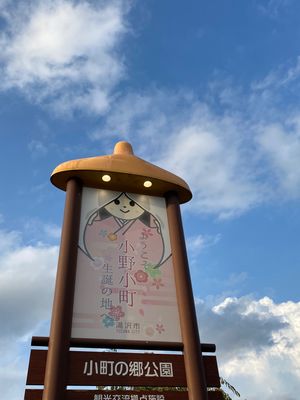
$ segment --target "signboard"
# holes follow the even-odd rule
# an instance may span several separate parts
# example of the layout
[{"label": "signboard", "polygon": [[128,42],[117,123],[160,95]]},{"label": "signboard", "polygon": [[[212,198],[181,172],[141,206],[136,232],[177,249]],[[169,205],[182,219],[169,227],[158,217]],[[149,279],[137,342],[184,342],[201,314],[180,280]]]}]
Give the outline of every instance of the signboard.
[{"label": "signboard", "polygon": [[[211,376],[201,352],[195,309],[179,205],[190,200],[193,195],[185,181],[173,174],[135,156],[129,142],[118,142],[112,155],[69,161],[57,166],[51,176],[51,183],[67,192],[51,324],[48,351],[32,351],[29,368],[27,384],[43,385],[42,400],[75,399],[79,391],[67,390],[68,385],[92,386],[97,385],[149,386],[154,387],[187,386],[188,399],[211,400],[217,391],[206,391],[212,380],[214,388],[220,387],[215,358],[208,357],[214,362],[215,370]],[[70,352],[71,341],[93,346],[121,348],[164,349],[170,350],[182,345],[183,355],[171,361],[171,355],[132,354],[93,352]],[[171,400],[169,394],[142,393],[121,395],[121,400]],[[109,394],[88,390],[80,395],[81,400],[94,396],[93,400],[115,400]],[[38,390],[26,390],[26,400],[39,400],[42,392]],[[178,308],[177,299],[181,302]]]},{"label": "signboard", "polygon": [[150,196],[83,187],[80,226],[72,328],[71,338],[121,339],[166,342],[181,342],[178,313],[165,199],[161,197]]},{"label": "signboard", "polygon": [[[71,351],[69,372],[67,380],[68,385],[91,386],[111,385],[138,386],[186,386],[185,370],[182,356],[178,355],[162,354],[153,354],[102,352],[93,352]],[[27,380],[27,385],[43,385],[47,354],[47,350],[32,350],[30,360],[29,370]]]},{"label": "signboard", "polygon": [[[70,363],[67,384],[75,386],[100,386],[104,385],[121,386],[127,386],[184,387],[186,386],[186,380],[185,369],[182,355],[167,354],[137,353],[105,352],[70,351],[69,356]],[[26,385],[44,385],[45,368],[47,356],[47,350],[32,350],[31,353]],[[204,361],[206,381],[208,387],[220,387],[220,382],[217,364],[215,356],[203,356]]]}]

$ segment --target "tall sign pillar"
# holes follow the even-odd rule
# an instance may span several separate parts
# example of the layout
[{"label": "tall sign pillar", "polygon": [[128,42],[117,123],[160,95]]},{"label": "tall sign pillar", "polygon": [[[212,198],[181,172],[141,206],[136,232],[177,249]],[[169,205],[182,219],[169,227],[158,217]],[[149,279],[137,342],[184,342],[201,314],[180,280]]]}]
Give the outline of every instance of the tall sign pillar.
[{"label": "tall sign pillar", "polygon": [[80,217],[81,195],[82,188],[79,180],[75,178],[71,178],[66,185],[66,199],[60,249],[57,272],[55,291],[53,305],[49,345],[45,375],[43,396],[43,400],[63,399],[67,382],[70,340],[71,335],[73,302],[76,272],[77,245],[78,241]]},{"label": "tall sign pillar", "polygon": [[[164,392],[155,398],[186,400],[205,400],[218,398],[207,391],[207,387],[220,387],[215,357],[209,357],[209,364],[202,355],[203,348],[211,349],[211,345],[201,345],[199,335],[179,204],[189,201],[193,196],[186,182],[177,176],[135,156],[130,143],[118,141],[112,155],[69,161],[58,166],[52,173],[51,182],[57,187],[66,191],[66,202],[49,338],[33,338],[33,345],[47,345],[49,350],[32,350],[27,381],[27,385],[44,385],[43,389],[26,389],[25,400],[102,400],[107,396],[100,391],[82,390],[67,390],[67,386],[111,386],[188,387],[186,392]],[[69,351],[71,346],[84,348],[182,351],[183,355],[92,352]],[[126,393],[124,398],[145,399],[154,395],[134,391],[130,396]],[[207,371],[208,363],[213,369],[213,373]]]},{"label": "tall sign pillar", "polygon": [[175,192],[170,192],[166,194],[167,206],[167,210],[173,259],[175,280],[182,337],[184,353],[184,359],[187,381],[189,392],[189,399],[207,399],[207,394],[202,355],[195,308],[191,280],[189,270],[185,243],[178,196]]}]

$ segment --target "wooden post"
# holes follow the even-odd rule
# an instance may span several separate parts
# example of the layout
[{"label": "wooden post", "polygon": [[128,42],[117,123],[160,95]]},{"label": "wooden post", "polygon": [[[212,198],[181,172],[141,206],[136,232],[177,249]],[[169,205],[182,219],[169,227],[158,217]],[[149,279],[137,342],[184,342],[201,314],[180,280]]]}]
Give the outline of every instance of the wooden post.
[{"label": "wooden post", "polygon": [[201,348],[192,289],[191,280],[189,270],[183,230],[179,202],[177,194],[173,192],[169,192],[166,196],[167,204],[167,212],[174,269],[174,273],[180,321],[183,344],[184,362],[185,366],[188,389],[189,400],[207,400],[208,398]]},{"label": "wooden post", "polygon": [[48,355],[47,358],[44,385],[43,400],[63,400],[67,383],[68,363],[70,341],[74,292],[76,273],[76,268],[77,250],[80,220],[81,194],[82,188],[80,183],[75,179],[70,179],[67,184],[66,199],[59,257],[51,324]]}]

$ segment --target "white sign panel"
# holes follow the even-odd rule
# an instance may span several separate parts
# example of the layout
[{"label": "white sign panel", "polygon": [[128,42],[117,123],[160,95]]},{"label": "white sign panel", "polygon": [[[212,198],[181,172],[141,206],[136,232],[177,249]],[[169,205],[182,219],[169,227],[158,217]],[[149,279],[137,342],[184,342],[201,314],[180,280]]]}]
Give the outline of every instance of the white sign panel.
[{"label": "white sign panel", "polygon": [[181,338],[169,236],[165,198],[87,188],[83,188],[83,192],[79,241],[72,330],[72,338],[122,339],[171,342],[180,342]]}]

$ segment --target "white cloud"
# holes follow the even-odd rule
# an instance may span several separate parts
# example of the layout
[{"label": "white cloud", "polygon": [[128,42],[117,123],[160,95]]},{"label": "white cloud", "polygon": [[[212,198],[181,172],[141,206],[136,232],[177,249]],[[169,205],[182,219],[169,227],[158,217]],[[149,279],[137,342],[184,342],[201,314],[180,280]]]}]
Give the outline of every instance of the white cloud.
[{"label": "white cloud", "polygon": [[276,18],[282,16],[282,12],[283,12],[285,8],[293,3],[293,0],[268,0],[264,3],[260,1],[257,2],[257,7],[259,11],[263,14],[272,18]]},{"label": "white cloud", "polygon": [[46,155],[48,151],[47,147],[39,140],[31,140],[29,144],[28,143],[28,147],[33,157],[37,158],[38,157],[42,157]]},{"label": "white cloud", "polygon": [[[21,240],[20,233],[15,231],[13,231],[7,232],[1,229],[0,232],[0,255],[1,253],[4,255],[14,247],[18,245],[19,244]],[[2,214],[1,217],[3,218]]]},{"label": "white cloud", "polygon": [[23,238],[29,241],[30,244],[36,246],[37,244],[42,245],[45,243],[50,243],[57,244],[61,236],[61,228],[55,224],[43,221],[38,218],[25,218],[22,220],[23,230]]},{"label": "white cloud", "polygon": [[212,212],[218,214],[220,218],[227,218],[245,211],[263,201],[263,193],[259,183],[251,173],[254,167],[252,163],[248,164],[243,156],[245,143],[241,143],[242,138],[234,135],[240,128],[232,121],[219,118],[209,114],[205,120],[199,115],[197,120],[192,121],[180,130],[172,139],[173,145],[161,156],[169,170],[186,177],[195,195],[193,207],[205,212]]},{"label": "white cloud", "polygon": [[237,289],[235,288],[241,288],[242,284],[248,279],[248,275],[247,272],[243,271],[242,271],[238,273],[233,273],[229,275],[228,279],[227,279],[224,281],[223,282],[225,287]]},{"label": "white cloud", "polygon": [[[24,398],[25,380],[25,372],[27,368],[27,364],[19,359],[21,358],[16,356],[15,359],[7,362],[2,366],[0,366],[0,381],[1,395],[4,400],[16,400]],[[10,343],[7,343],[10,349],[13,347]]]},{"label": "white cloud", "polygon": [[0,367],[0,376],[1,398],[14,400],[20,398],[24,392],[26,372],[29,354],[29,344],[27,343],[28,348],[24,349],[26,341],[43,321],[50,319],[51,306],[53,298],[53,287],[57,261],[58,247],[42,245],[33,246],[23,245],[21,235],[16,232],[6,232],[2,230],[0,234],[0,317],[1,321],[0,328],[0,350],[1,354]]},{"label": "white cloud", "polygon": [[259,81],[253,82],[252,86],[252,90],[260,92],[260,94],[268,93],[268,91],[273,92],[278,89],[283,88],[288,86],[294,82],[297,81],[300,75],[300,57],[298,56],[295,62],[295,65],[287,67],[286,65],[282,65],[276,69],[269,72],[263,79]]},{"label": "white cloud", "polygon": [[49,238],[58,239],[60,239],[61,235],[61,228],[58,226],[54,224],[47,224],[44,226],[44,230],[46,234]]},{"label": "white cloud", "polygon": [[102,113],[108,108],[112,90],[124,74],[124,68],[121,58],[117,53],[117,47],[125,30],[124,16],[125,8],[121,1],[101,2],[66,0],[45,1],[37,0],[19,5],[13,10],[9,7],[2,6],[2,15],[6,18],[7,26],[0,39],[2,80],[1,85],[2,90],[16,88],[26,95],[31,101],[51,105],[58,113],[67,113],[77,110],[84,110],[88,112]]},{"label": "white cloud", "polygon": [[278,124],[266,125],[261,128],[261,134],[257,137],[257,141],[260,145],[260,149],[268,160],[270,169],[269,174],[274,174],[276,184],[282,196],[286,197],[297,198],[300,196],[300,172],[299,168],[300,152],[300,132],[298,120],[293,119],[293,124],[289,123],[288,125]]},{"label": "white cloud", "polygon": [[[1,238],[6,238],[7,250],[3,251],[0,258],[0,308],[1,320],[7,323],[1,324],[0,333],[2,339],[4,336],[15,337],[19,337],[25,334],[29,331],[39,322],[41,318],[49,318],[49,315],[45,315],[52,301],[52,294],[58,249],[58,246],[25,246],[18,242],[18,236],[13,232],[6,234],[2,232]],[[34,302],[35,306],[31,307]]]},{"label": "white cloud", "polygon": [[153,89],[139,93],[130,92],[116,100],[114,108],[109,111],[102,126],[90,134],[90,139],[99,140],[109,148],[111,140],[129,140],[133,144],[136,154],[181,176],[190,186],[194,196],[187,209],[204,214],[213,214],[222,219],[237,216],[261,204],[293,200],[300,197],[300,175],[298,165],[300,157],[300,114],[296,103],[290,105],[287,100],[290,89],[296,97],[299,91],[300,65],[298,57],[293,67],[286,65],[272,72],[259,82],[252,85],[247,90],[240,87],[235,88],[230,80],[211,82],[203,101],[192,91],[183,90],[175,91]]},{"label": "white cloud", "polygon": [[256,169],[256,156],[253,156],[253,143],[249,126],[239,115],[232,113],[220,115],[189,92],[169,92],[160,90],[153,90],[142,95],[130,93],[117,102],[114,109],[108,114],[105,126],[92,134],[93,140],[107,138],[111,132],[118,132],[120,136],[132,142],[137,142],[138,146],[135,150],[136,154],[149,160],[155,163],[179,175],[188,182],[194,195],[191,207],[199,213],[213,213],[222,218],[226,218],[243,213],[252,207],[264,201],[269,194],[261,183],[257,174],[252,172]]},{"label": "white cloud", "polygon": [[203,341],[217,343],[217,356],[221,375],[239,390],[243,398],[250,400],[261,398],[269,400],[297,400],[300,387],[300,304],[290,301],[277,304],[267,297],[255,301],[252,297],[230,298],[225,299],[210,309],[204,302],[198,302],[197,308],[199,317],[200,333]]},{"label": "white cloud", "polygon": [[221,238],[221,234],[213,235],[209,235],[203,234],[205,235],[198,234],[200,235],[189,237],[187,238],[186,242],[188,250],[188,253],[193,257],[198,255],[203,249],[214,245],[218,243]]}]

